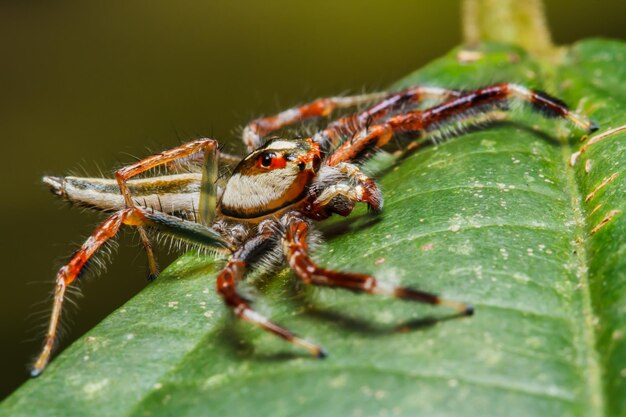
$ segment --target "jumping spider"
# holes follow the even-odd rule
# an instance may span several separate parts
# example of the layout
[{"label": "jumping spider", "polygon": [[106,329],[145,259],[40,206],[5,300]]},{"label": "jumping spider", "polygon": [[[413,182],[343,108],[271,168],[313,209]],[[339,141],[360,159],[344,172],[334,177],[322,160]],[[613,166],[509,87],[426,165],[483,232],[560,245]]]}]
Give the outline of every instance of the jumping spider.
[{"label": "jumping spider", "polygon": [[[569,110],[563,102],[544,93],[508,82],[469,91],[448,90],[434,87],[414,87],[398,92],[318,99],[308,104],[286,110],[274,116],[257,119],[248,124],[242,135],[249,154],[241,159],[221,153],[214,139],[197,140],[147,158],[115,172],[116,180],[68,177],[43,177],[44,181],[54,193],[71,202],[112,213],[93,233],[57,273],[53,307],[44,345],[32,369],[33,377],[42,372],[50,358],[67,287],[75,281],[85,264],[104,243],[115,236],[123,224],[137,229],[146,251],[151,277],[157,277],[158,270],[147,228],[189,243],[222,251],[231,256],[217,278],[217,291],[236,315],[320,357],[326,355],[321,347],[297,336],[254,311],[247,300],[236,290],[247,269],[263,260],[278,266],[287,263],[304,283],[384,295],[436,305],[444,305],[469,316],[474,310],[469,304],[444,299],[430,293],[380,282],[370,275],[334,271],[320,267],[308,256],[313,221],[323,220],[336,213],[346,217],[358,202],[366,203],[376,213],[383,208],[383,197],[375,181],[364,174],[359,166],[377,150],[387,145],[394,136],[409,138],[408,143],[420,143],[450,125],[471,121],[499,110],[507,110],[510,100],[521,100],[545,116],[564,118],[585,131],[596,130],[595,124]],[[310,137],[302,139],[262,139],[268,134],[306,119],[329,115],[333,110],[370,104],[365,110],[337,119]],[[157,166],[174,169],[182,163],[195,165],[200,172],[168,175],[144,179],[130,179]],[[218,162],[234,165],[234,169],[221,190],[218,186]],[[423,99],[436,99],[439,104],[426,109],[417,108]]]}]

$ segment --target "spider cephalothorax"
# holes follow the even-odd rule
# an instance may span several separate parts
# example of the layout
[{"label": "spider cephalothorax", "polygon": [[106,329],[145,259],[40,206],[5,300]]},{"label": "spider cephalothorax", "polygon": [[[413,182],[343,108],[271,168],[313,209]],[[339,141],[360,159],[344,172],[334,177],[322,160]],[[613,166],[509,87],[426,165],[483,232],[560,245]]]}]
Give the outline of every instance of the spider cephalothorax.
[{"label": "spider cephalothorax", "polygon": [[[515,84],[504,83],[469,91],[448,90],[436,87],[413,87],[399,92],[319,99],[311,103],[251,122],[244,130],[243,139],[249,154],[242,159],[218,152],[217,141],[210,139],[197,140],[147,158],[117,171],[114,180],[67,177],[43,177],[55,194],[71,202],[113,213],[94,232],[57,274],[53,308],[43,348],[32,369],[32,375],[38,375],[47,364],[53,347],[66,290],[75,280],[87,262],[103,244],[116,235],[122,224],[137,228],[147,254],[151,278],[157,276],[158,270],[147,229],[166,234],[178,240],[225,253],[230,257],[217,278],[217,291],[237,316],[308,350],[315,356],[325,356],[320,346],[300,338],[254,311],[247,300],[238,293],[237,284],[249,269],[261,263],[271,266],[289,265],[297,277],[307,284],[335,287],[433,304],[446,305],[465,315],[473,313],[471,305],[440,298],[436,295],[405,287],[390,285],[366,274],[333,271],[318,266],[309,256],[313,221],[325,219],[333,214],[348,215],[357,203],[365,203],[376,212],[383,207],[382,195],[375,181],[362,172],[359,165],[371,155],[373,150],[386,146],[395,134],[423,141],[454,123],[466,124],[495,110],[506,110],[511,99],[521,100],[548,117],[560,117],[587,131],[597,129],[593,123],[571,111],[560,100]],[[307,139],[273,139],[265,142],[263,136],[310,117],[327,116],[335,109],[367,104],[371,105],[359,113],[339,118]],[[176,168],[182,161],[197,165],[199,172],[167,175],[151,179],[131,179],[157,166]],[[218,176],[218,162],[234,166],[231,176],[222,185]],[[423,98],[437,99],[440,104],[424,109],[418,107]]]},{"label": "spider cephalothorax", "polygon": [[269,216],[275,216],[279,215],[306,198],[309,185],[320,167],[321,161],[320,149],[318,144],[309,139],[299,139],[293,140],[275,139],[270,141],[244,158],[235,168],[224,189],[219,206],[219,213],[226,217],[246,221],[258,221]]}]

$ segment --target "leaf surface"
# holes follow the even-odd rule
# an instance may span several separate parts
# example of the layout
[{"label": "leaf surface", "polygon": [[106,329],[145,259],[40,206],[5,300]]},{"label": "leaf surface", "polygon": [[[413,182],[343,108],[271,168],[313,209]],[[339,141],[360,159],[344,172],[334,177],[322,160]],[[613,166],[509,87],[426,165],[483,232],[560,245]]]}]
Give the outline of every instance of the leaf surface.
[{"label": "leaf surface", "polygon": [[505,80],[549,91],[598,122],[601,128],[594,136],[606,135],[584,149],[573,169],[569,164],[571,154],[581,146],[581,132],[523,109],[514,111],[510,120],[419,151],[393,166],[380,180],[386,199],[385,211],[376,222],[361,208],[349,218],[321,226],[328,240],[315,254],[317,261],[332,268],[372,273],[384,280],[409,285],[475,304],[476,315],[470,318],[433,321],[446,316],[445,309],[335,290],[303,287],[290,272],[254,280],[256,308],[292,330],[324,345],[331,355],[324,361],[311,359],[272,336],[234,320],[214,291],[215,276],[222,262],[187,254],[170,266],[160,278],[56,358],[41,377],[27,382],[1,405],[0,414],[15,416],[195,416],[200,415],[345,416],[376,415],[421,416],[626,416],[626,223],[624,219],[626,178],[626,132],[605,133],[626,124],[626,45],[612,41],[588,40],[566,49],[553,62],[534,60],[518,49],[494,45],[483,46],[478,61],[460,63],[458,49],[397,83],[395,89],[418,83],[467,89]]}]

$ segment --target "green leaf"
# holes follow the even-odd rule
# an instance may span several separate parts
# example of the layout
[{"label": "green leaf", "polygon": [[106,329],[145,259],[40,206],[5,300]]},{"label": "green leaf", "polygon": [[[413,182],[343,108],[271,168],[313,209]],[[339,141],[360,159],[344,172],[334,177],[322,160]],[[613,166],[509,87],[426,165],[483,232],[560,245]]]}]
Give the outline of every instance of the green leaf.
[{"label": "green leaf", "polygon": [[[215,274],[222,262],[187,254],[170,266],[160,278],[52,361],[44,375],[28,382],[2,404],[0,414],[14,416],[193,416],[202,415],[343,416],[376,415],[411,416],[626,416],[626,229],[624,191],[626,184],[626,133],[604,134],[626,123],[626,45],[615,42],[591,39],[564,50],[555,61],[536,60],[520,50],[497,45],[483,46],[473,62],[460,62],[458,49],[397,83],[396,88],[419,83],[466,89],[498,81],[510,81],[548,90],[600,123],[599,141],[588,146],[572,169],[569,164],[571,153],[581,145],[579,132],[570,130],[562,121],[546,120],[526,110],[514,111],[511,123],[501,123],[419,151],[392,167],[380,180],[386,196],[385,212],[376,223],[362,208],[349,219],[322,226],[329,240],[315,254],[320,263],[334,268],[373,273],[379,277],[475,304],[475,317],[435,322],[429,318],[446,316],[445,309],[337,290],[303,287],[288,270],[275,277],[257,277],[254,282],[256,307],[287,327],[325,346],[331,355],[325,360],[315,360],[272,336],[233,319],[214,291]],[[413,327],[398,332],[398,326],[412,320]]]}]

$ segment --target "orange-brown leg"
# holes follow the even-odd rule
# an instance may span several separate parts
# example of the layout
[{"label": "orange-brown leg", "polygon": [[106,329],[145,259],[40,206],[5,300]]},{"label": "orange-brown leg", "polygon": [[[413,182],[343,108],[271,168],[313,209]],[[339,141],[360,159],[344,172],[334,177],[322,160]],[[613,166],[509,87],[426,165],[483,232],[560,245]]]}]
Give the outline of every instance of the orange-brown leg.
[{"label": "orange-brown leg", "polygon": [[443,100],[461,96],[463,92],[456,90],[450,90],[437,87],[419,86],[415,86],[392,94],[358,114],[353,114],[345,116],[329,124],[327,128],[315,134],[314,140],[321,145],[324,150],[331,151],[341,145],[347,138],[351,138],[354,134],[392,113],[401,110],[405,111],[425,99],[430,99]]},{"label": "orange-brown leg", "polygon": [[260,225],[258,235],[246,242],[242,248],[238,250],[217,277],[217,291],[223,298],[228,307],[233,311],[236,316],[278,336],[283,339],[310,352],[314,357],[325,357],[325,352],[320,346],[299,337],[288,330],[272,322],[264,316],[253,310],[247,300],[238,293],[237,284],[243,277],[249,262],[258,257],[264,250],[268,249],[268,244],[273,244],[272,238],[274,231],[274,225],[268,223]]},{"label": "orange-brown leg", "polygon": [[333,154],[327,159],[326,163],[332,166],[340,163],[354,160],[372,148],[379,148],[387,144],[394,134],[405,132],[419,133],[441,128],[447,123],[456,122],[469,117],[490,112],[506,104],[512,99],[517,99],[530,104],[533,109],[548,117],[555,117],[564,118],[583,130],[592,131],[597,130],[597,125],[591,121],[569,110],[565,103],[542,92],[531,90],[515,84],[505,83],[485,87],[469,92],[423,111],[411,111],[391,117],[382,123],[372,125],[359,132],[350,140],[345,142],[335,150]]},{"label": "orange-brown leg", "polygon": [[262,315],[252,309],[248,302],[238,293],[236,287],[237,283],[242,277],[245,272],[246,264],[243,260],[231,260],[219,274],[217,280],[217,290],[227,304],[238,318],[249,322],[263,329],[272,333],[294,345],[304,348],[312,355],[316,357],[325,357],[326,353],[320,346],[299,337],[290,331],[274,323]]},{"label": "orange-brown leg", "polygon": [[473,315],[473,309],[471,305],[451,300],[444,299],[434,294],[406,287],[395,286],[381,282],[371,275],[356,273],[339,272],[321,268],[309,257],[307,239],[309,231],[309,226],[307,222],[297,217],[291,217],[287,226],[283,243],[285,255],[290,266],[304,283],[323,286],[336,287],[373,294],[381,294],[407,300],[411,300],[434,305],[440,305],[449,307],[464,315]]},{"label": "orange-brown leg", "polygon": [[269,133],[310,118],[325,117],[331,114],[334,110],[358,106],[369,103],[377,102],[361,113],[347,116],[330,123],[327,128],[317,134],[318,138],[333,138],[346,130],[363,128],[366,123],[384,116],[391,111],[412,103],[416,103],[425,98],[443,99],[461,95],[458,91],[444,89],[436,87],[416,86],[394,93],[384,92],[342,97],[321,98],[309,103],[291,108],[272,116],[264,117],[254,120],[247,125],[243,133],[243,141],[249,151],[255,150],[263,143],[262,138]]},{"label": "orange-brown leg", "polygon": [[48,362],[53,348],[66,290],[67,287],[74,282],[87,262],[100,247],[108,240],[116,235],[121,225],[128,216],[132,213],[133,209],[129,208],[118,212],[112,215],[99,227],[94,232],[85,242],[78,251],[74,254],[69,262],[58,271],[56,278],[56,282],[53,306],[43,348],[36,360],[31,371],[31,376],[36,376],[40,374]]},{"label": "orange-brown leg", "polygon": [[[205,155],[201,153],[196,153],[184,158],[178,159],[165,164],[165,167],[170,170],[175,171],[178,169],[183,169],[189,166],[202,166],[205,162]],[[218,156],[218,166],[228,166],[234,168],[241,160],[243,156],[226,153],[219,149]]]},{"label": "orange-brown leg", "polygon": [[249,152],[253,151],[262,145],[262,138],[269,133],[310,118],[327,116],[336,109],[351,107],[380,100],[388,95],[388,93],[374,93],[343,97],[337,97],[321,98],[306,104],[287,109],[275,115],[266,117],[259,118],[250,122],[243,131],[243,141]]},{"label": "orange-brown leg", "polygon": [[53,306],[43,347],[32,368],[31,375],[36,376],[42,372],[49,360],[55,341],[63,304],[67,287],[74,283],[89,260],[102,245],[117,234],[122,224],[137,227],[152,227],[172,236],[220,251],[226,252],[230,249],[229,244],[212,228],[199,224],[183,220],[167,214],[153,211],[140,207],[124,209],[113,214],[102,223],[73,255],[69,262],[57,272]]},{"label": "orange-brown leg", "polygon": [[[146,158],[136,163],[118,170],[115,175],[121,192],[128,208],[136,207],[126,182],[127,180],[157,166],[170,163],[176,160],[183,159],[200,152],[204,153],[204,161],[202,175],[202,187],[199,205],[199,218],[202,224],[210,224],[215,213],[216,200],[215,183],[217,176],[217,142],[212,139],[200,139]],[[150,275],[150,279],[154,279],[158,274],[158,265],[155,258],[152,245],[144,228],[138,227],[139,234],[147,254]]]}]

